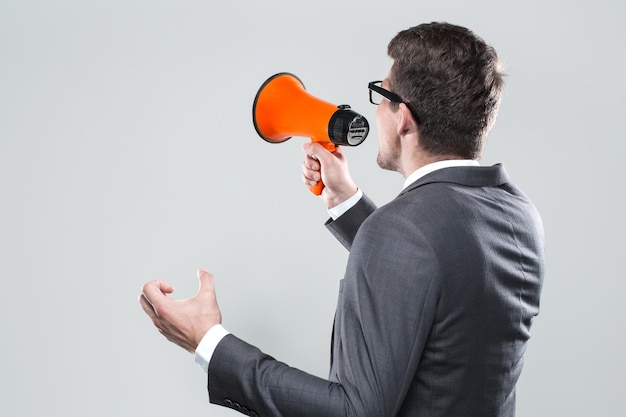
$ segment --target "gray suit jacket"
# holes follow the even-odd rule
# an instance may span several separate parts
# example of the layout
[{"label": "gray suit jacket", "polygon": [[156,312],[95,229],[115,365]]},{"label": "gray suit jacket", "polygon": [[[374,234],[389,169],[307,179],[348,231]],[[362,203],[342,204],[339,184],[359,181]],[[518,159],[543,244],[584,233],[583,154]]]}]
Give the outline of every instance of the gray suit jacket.
[{"label": "gray suit jacket", "polygon": [[346,273],[341,285],[333,332],[330,377],[325,380],[287,366],[232,335],[224,337],[210,361],[208,383],[210,402],[227,406],[253,416],[381,416],[513,416],[515,412],[515,386],[522,368],[523,356],[533,317],[537,315],[544,270],[542,224],[537,211],[525,195],[510,182],[502,166],[489,167],[455,167],[438,170],[416,181],[391,202],[379,209],[366,197],[341,217],[326,225],[350,252]]}]

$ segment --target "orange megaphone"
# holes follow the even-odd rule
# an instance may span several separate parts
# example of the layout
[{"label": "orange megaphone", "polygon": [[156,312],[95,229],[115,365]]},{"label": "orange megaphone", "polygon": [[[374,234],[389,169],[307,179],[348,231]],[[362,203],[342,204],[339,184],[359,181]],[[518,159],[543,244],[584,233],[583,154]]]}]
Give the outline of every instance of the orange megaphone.
[{"label": "orange megaphone", "polygon": [[[278,73],[266,80],[260,88],[255,97],[253,107],[253,121],[255,129],[261,138],[271,143],[281,143],[295,136],[310,137],[312,142],[320,143],[331,152],[335,151],[337,145],[357,146],[364,141],[369,131],[369,125],[366,118],[351,110],[349,105],[336,105],[326,102],[307,93],[302,82],[295,75],[288,73]],[[314,186],[310,187],[311,192],[320,196],[324,186],[321,180]]]}]

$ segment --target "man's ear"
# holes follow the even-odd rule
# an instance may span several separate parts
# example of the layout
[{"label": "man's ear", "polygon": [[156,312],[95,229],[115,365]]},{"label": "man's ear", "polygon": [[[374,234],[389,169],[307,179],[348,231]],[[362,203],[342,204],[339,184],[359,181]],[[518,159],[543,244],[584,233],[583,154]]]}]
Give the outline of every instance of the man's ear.
[{"label": "man's ear", "polygon": [[418,125],[413,116],[408,106],[404,103],[399,104],[400,117],[398,125],[398,135],[403,136],[413,133],[416,133],[418,129]]}]

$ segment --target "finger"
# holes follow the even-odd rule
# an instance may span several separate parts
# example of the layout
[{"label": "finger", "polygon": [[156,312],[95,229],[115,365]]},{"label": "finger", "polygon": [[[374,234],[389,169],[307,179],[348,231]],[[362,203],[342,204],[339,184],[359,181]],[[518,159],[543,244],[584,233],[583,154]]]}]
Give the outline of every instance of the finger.
[{"label": "finger", "polygon": [[303,163],[302,168],[302,172],[303,180],[306,182],[312,182],[310,181],[316,182],[320,179],[321,175],[319,168],[319,166],[317,170],[310,168],[312,167],[307,167],[306,163]]},{"label": "finger", "polygon": [[152,317],[154,314],[154,309],[152,308],[152,304],[141,294],[139,297],[139,304],[140,304],[143,311],[145,311],[148,316]]},{"label": "finger", "polygon": [[307,156],[309,156],[313,154],[312,149],[313,142],[304,142],[302,145],[302,149]]},{"label": "finger", "polygon": [[310,179],[308,178],[303,175],[302,177],[302,181],[306,186],[311,187],[315,186],[319,181],[320,180]]},{"label": "finger", "polygon": [[319,171],[320,169],[320,165],[319,161],[313,156],[308,154],[305,157],[304,165],[308,170],[315,171]]},{"label": "finger", "polygon": [[309,175],[316,172],[320,172],[321,166],[320,162],[315,159],[314,159],[309,155],[307,155],[302,165],[303,171],[303,173],[309,174]]},{"label": "finger", "polygon": [[[316,158],[316,157],[308,153],[305,154],[305,159],[301,167],[302,175],[302,182],[308,186],[314,186],[321,178],[321,166],[320,162]],[[301,147],[306,151],[313,151],[314,149],[311,143],[307,143],[306,146]]]},{"label": "finger", "polygon": [[321,178],[320,169],[321,167],[319,162],[310,155],[307,154],[303,163],[301,167],[303,182],[306,184],[312,185],[309,183],[316,182]]},{"label": "finger", "polygon": [[330,153],[323,146],[318,143],[310,142],[305,142],[302,146],[302,148],[305,153],[305,163],[310,169],[315,170],[319,170],[321,167],[320,154]]},{"label": "finger", "polygon": [[156,316],[156,314],[152,305],[145,297],[142,293],[139,297],[139,302],[141,306],[144,311],[150,318],[154,319]]},{"label": "finger", "polygon": [[160,280],[156,280],[145,284],[142,288],[142,295],[146,298],[148,302],[154,306],[156,302],[167,298],[165,294],[173,293],[174,289],[169,283]]},{"label": "finger", "polygon": [[[325,164],[332,163],[334,152],[329,151],[325,147],[318,143],[307,143],[307,146],[302,149],[306,149],[307,155],[315,161],[317,161],[316,165],[321,167],[322,170]],[[339,149],[339,147],[336,148]]]}]

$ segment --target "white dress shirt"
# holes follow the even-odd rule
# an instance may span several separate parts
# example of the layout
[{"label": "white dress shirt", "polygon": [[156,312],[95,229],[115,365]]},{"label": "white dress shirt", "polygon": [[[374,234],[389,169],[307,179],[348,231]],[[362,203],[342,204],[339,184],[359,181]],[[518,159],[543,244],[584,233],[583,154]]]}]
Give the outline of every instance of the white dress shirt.
[{"label": "white dress shirt", "polygon": [[[219,324],[212,327],[204,336],[197,347],[195,353],[195,360],[207,373],[210,360],[218,344],[229,332]],[[479,166],[479,162],[475,160],[443,160],[426,165],[418,169],[408,176],[404,183],[403,190],[423,176],[437,170],[450,167],[459,166]],[[327,209],[333,220],[338,218],[352,207],[362,198],[363,194],[360,188],[352,197],[337,206]]]}]

